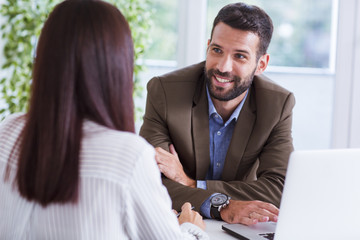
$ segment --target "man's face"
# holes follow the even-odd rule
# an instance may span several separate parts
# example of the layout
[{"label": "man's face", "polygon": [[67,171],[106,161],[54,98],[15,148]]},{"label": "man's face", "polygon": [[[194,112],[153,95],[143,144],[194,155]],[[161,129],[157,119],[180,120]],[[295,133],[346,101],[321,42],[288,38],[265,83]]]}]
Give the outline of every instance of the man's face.
[{"label": "man's face", "polygon": [[[263,56],[257,61],[256,54],[258,49],[259,39],[257,35],[251,32],[235,29],[221,22],[215,26],[211,42],[208,43],[207,55],[205,69],[205,73],[210,94],[214,98],[221,101],[228,101],[238,97],[248,89],[252,82],[254,75],[260,74],[266,67],[262,70],[258,68],[258,63],[263,66],[265,55]],[[267,56],[265,60],[269,60]]]}]

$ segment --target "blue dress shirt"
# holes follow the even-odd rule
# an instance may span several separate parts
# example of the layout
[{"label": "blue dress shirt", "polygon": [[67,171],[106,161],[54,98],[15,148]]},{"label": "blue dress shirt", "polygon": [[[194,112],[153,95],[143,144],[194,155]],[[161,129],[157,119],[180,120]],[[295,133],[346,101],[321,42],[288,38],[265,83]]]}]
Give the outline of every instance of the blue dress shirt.
[{"label": "blue dress shirt", "polygon": [[[227,152],[238,117],[247,96],[247,92],[244,98],[241,102],[233,112],[229,118],[225,123],[222,118],[217,112],[214,106],[212,101],[207,86],[206,88],[208,101],[209,115],[209,134],[210,140],[209,144],[210,152],[210,166],[207,173],[205,180],[200,180],[197,181],[197,188],[207,189],[206,180],[217,180],[221,179],[222,174],[226,156]],[[201,214],[207,218],[211,218],[210,213],[210,200],[214,193],[203,203],[200,209]]]}]

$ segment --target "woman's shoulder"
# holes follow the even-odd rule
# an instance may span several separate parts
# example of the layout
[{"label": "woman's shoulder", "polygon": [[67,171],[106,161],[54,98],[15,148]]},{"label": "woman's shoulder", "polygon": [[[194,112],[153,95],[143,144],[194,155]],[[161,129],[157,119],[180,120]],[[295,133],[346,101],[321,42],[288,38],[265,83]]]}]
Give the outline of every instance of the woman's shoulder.
[{"label": "woman's shoulder", "polygon": [[23,113],[14,113],[5,117],[0,123],[0,127],[4,128],[5,126],[14,125],[20,125],[25,122],[25,114]]},{"label": "woman's shoulder", "polygon": [[[12,151],[17,140],[22,130],[25,123],[25,114],[16,113],[8,116],[0,123],[0,156],[9,156]],[[7,157],[3,158],[0,158],[1,161],[6,161],[7,163]]]},{"label": "woman's shoulder", "polygon": [[5,141],[5,139],[12,138],[17,138],[17,137],[20,133],[25,123],[25,114],[23,113],[16,113],[8,116],[1,122],[0,123],[0,131],[1,139]]}]

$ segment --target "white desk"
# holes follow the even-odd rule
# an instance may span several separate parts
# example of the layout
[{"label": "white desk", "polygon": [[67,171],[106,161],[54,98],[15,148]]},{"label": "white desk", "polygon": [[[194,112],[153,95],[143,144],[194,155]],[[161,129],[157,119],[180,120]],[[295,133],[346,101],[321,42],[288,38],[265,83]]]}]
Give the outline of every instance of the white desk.
[{"label": "white desk", "polygon": [[211,240],[215,240],[219,239],[224,240],[234,240],[238,238],[236,238],[227,233],[223,230],[222,229],[222,225],[226,223],[225,222],[211,219],[204,219],[204,220],[206,224],[206,228],[205,230],[208,234]]}]

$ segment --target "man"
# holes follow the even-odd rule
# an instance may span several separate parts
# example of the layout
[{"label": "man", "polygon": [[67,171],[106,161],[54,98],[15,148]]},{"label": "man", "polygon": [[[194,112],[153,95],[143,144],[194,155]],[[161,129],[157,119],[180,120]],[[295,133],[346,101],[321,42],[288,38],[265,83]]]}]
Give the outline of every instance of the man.
[{"label": "man", "polygon": [[292,118],[292,109],[295,103],[293,94],[272,82],[262,74],[268,65],[270,55],[266,52],[271,39],[273,28],[271,19],[262,9],[242,3],[228,4],[221,9],[214,21],[211,38],[208,42],[206,61],[153,79],[148,84],[148,93],[144,123],[139,133],[156,147],[156,160],[163,175],[163,183],[167,188],[173,202],[173,208],[178,209],[186,201],[191,202],[204,216],[220,219],[230,223],[254,224],[260,221],[276,221],[284,182],[288,159],[293,148],[291,132]]}]

